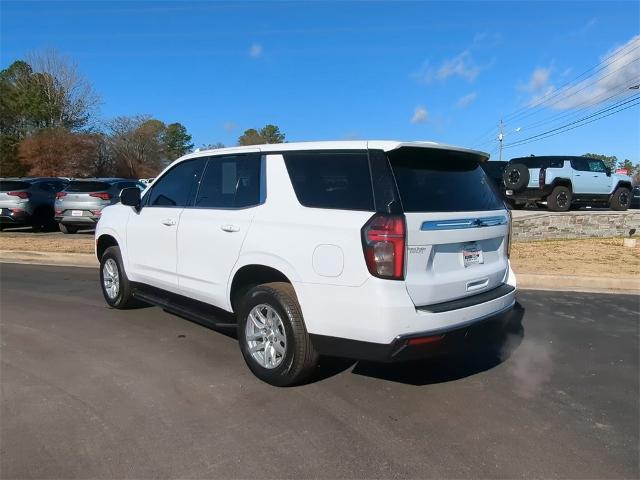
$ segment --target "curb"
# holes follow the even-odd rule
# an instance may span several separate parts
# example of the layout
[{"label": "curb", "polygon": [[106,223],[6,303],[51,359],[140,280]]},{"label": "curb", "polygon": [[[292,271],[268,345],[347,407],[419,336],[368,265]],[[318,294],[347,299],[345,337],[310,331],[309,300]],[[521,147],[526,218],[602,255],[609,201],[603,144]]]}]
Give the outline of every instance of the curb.
[{"label": "curb", "polygon": [[[624,278],[541,274],[520,273],[516,272],[518,288],[526,290],[572,291],[589,292],[601,292],[635,294],[640,294],[640,278],[632,277],[622,277]],[[99,264],[94,254],[74,253],[39,252],[31,251],[16,251],[0,250],[0,263],[9,263],[96,268]]]},{"label": "curb", "polygon": [[617,293],[636,294],[640,293],[640,278],[634,277],[621,277],[623,278],[568,275],[534,274],[516,272],[517,286],[522,289],[558,291],[602,292]]},{"label": "curb", "polygon": [[64,266],[92,268],[98,267],[99,264],[94,254],[76,253],[42,252],[30,251],[18,251],[0,250],[0,263],[6,263],[29,264],[55,266]]}]

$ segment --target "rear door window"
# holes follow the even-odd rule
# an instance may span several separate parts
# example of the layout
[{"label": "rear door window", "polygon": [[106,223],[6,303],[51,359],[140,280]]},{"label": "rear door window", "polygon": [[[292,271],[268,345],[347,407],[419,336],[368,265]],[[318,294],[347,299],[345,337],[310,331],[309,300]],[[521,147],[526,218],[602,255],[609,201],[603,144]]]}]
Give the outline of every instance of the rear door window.
[{"label": "rear door window", "polygon": [[589,171],[589,163],[587,158],[576,158],[571,160],[571,165],[574,170],[583,171]]},{"label": "rear door window", "polygon": [[206,208],[242,208],[261,204],[260,183],[261,158],[260,154],[225,156],[209,158],[196,196],[195,207]]},{"label": "rear door window", "polygon": [[496,194],[480,164],[477,156],[471,153],[412,147],[404,147],[387,153],[389,158],[405,212],[446,212],[495,210],[504,209],[504,205]]},{"label": "rear door window", "polygon": [[308,207],[347,210],[375,211],[371,178],[367,153],[358,151],[348,152],[332,152],[310,151],[308,152],[293,152],[284,154],[285,163],[296,195],[301,205]]},{"label": "rear door window", "polygon": [[202,172],[205,158],[196,158],[198,159],[184,161],[179,163],[161,177],[155,184],[149,194],[148,202],[148,206],[155,207],[184,207],[191,204],[195,195],[196,186]]}]

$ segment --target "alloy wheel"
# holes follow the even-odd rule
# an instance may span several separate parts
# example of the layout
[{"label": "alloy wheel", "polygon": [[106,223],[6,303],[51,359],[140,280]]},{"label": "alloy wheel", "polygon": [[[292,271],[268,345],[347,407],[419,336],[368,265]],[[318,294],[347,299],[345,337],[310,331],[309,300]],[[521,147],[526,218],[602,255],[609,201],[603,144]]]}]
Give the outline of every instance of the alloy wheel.
[{"label": "alloy wheel", "polygon": [[252,308],[248,315],[245,332],[247,342],[248,350],[252,357],[258,364],[267,369],[273,369],[279,366],[282,362],[286,354],[287,342],[286,334],[283,322],[277,311],[269,305],[265,304],[261,304]]},{"label": "alloy wheel", "polygon": [[103,283],[105,291],[110,299],[115,300],[118,295],[120,286],[120,282],[118,270],[117,265],[114,259],[108,258],[105,262],[103,266]]}]

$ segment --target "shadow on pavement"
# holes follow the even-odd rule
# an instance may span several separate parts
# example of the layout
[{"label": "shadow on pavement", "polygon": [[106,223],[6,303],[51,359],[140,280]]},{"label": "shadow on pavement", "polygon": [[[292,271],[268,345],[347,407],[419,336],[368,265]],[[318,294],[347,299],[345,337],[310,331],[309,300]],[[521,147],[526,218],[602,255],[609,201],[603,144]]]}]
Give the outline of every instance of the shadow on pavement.
[{"label": "shadow on pavement", "polygon": [[524,336],[524,328],[522,324],[525,310],[521,305],[517,303],[504,330],[500,332],[495,332],[495,336],[482,338],[469,348],[457,354],[416,361],[393,364],[387,364],[368,362],[358,362],[351,373],[411,385],[421,386],[452,381],[474,375],[493,368],[508,359],[521,343]]}]

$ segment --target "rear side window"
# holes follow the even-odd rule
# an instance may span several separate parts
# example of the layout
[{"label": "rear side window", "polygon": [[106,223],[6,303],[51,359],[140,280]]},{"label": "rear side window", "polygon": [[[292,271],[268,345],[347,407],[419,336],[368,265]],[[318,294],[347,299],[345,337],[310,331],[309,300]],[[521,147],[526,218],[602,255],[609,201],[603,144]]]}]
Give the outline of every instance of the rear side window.
[{"label": "rear side window", "polygon": [[300,204],[307,207],[348,210],[374,211],[374,203],[370,171],[369,170],[368,156],[366,152],[309,152],[284,153],[285,163],[297,197]]},{"label": "rear side window", "polygon": [[241,208],[261,204],[260,185],[261,154],[250,155],[242,155],[218,157],[211,157],[208,161],[196,197],[195,206],[203,208]]},{"label": "rear side window", "polygon": [[0,181],[0,191],[7,191],[26,190],[30,188],[30,184],[28,182],[18,181]]},{"label": "rear side window", "polygon": [[95,192],[108,190],[110,188],[110,184],[106,182],[90,181],[71,181],[67,186],[65,190],[66,192],[83,193]]},{"label": "rear side window", "polygon": [[197,159],[185,161],[178,164],[166,173],[156,182],[149,195],[148,205],[152,207],[183,207],[191,205],[197,181],[200,177],[205,160],[202,157]]},{"label": "rear side window", "polygon": [[443,212],[497,210],[505,207],[498,197],[485,173],[479,164],[479,158],[473,154],[462,152],[421,148],[404,147],[388,153],[405,212]]}]

